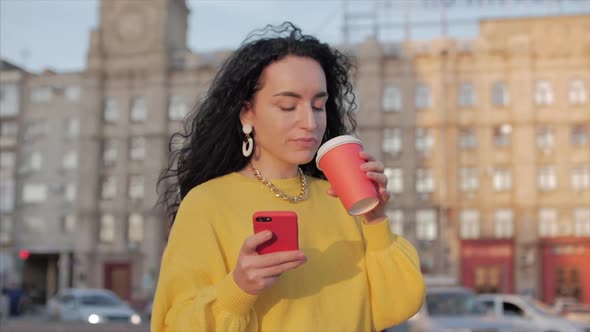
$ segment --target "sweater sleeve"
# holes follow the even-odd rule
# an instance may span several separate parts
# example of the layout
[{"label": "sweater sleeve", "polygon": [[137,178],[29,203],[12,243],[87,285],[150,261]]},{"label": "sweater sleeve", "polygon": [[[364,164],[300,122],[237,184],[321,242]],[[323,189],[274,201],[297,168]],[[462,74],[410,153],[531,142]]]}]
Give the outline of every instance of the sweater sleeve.
[{"label": "sweater sleeve", "polygon": [[231,272],[227,267],[213,228],[209,222],[208,217],[212,212],[208,209],[205,196],[193,191],[185,197],[180,206],[162,258],[160,273],[152,310],[151,331],[155,332],[200,331],[249,331],[258,329],[256,313],[253,306],[257,297],[241,290],[234,280]]},{"label": "sweater sleeve", "polygon": [[390,233],[388,219],[374,224],[367,224],[361,221],[365,243],[365,261],[369,283],[369,288],[371,300],[371,308],[373,325],[378,331],[405,321],[419,310],[424,300],[425,287],[423,277],[420,270],[419,257],[414,247],[404,237]]}]

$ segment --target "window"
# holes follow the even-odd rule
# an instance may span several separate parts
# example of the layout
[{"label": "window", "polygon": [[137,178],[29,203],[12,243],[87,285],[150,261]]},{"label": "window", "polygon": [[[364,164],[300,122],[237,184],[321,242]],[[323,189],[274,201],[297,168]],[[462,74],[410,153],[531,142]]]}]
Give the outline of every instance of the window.
[{"label": "window", "polygon": [[496,211],[495,216],[495,236],[499,238],[512,237],[513,235],[513,214],[512,210],[508,209],[501,209]]},{"label": "window", "polygon": [[100,226],[99,237],[100,242],[108,243],[112,243],[115,238],[115,219],[113,215],[109,214],[105,214],[101,216]]},{"label": "window", "polygon": [[129,215],[128,224],[128,241],[133,244],[140,244],[143,240],[143,225],[144,221],[142,215],[138,213],[133,213]]},{"label": "window", "polygon": [[437,237],[437,227],[436,214],[433,209],[421,209],[416,212],[416,235],[417,239],[422,240],[435,240]]},{"label": "window", "polygon": [[571,185],[573,190],[579,191],[586,190],[590,189],[590,164],[586,165],[582,165],[572,168],[571,179]]},{"label": "window", "polygon": [[119,111],[118,104],[117,100],[113,97],[108,97],[107,99],[106,97],[103,113],[103,117],[105,121],[111,123],[115,123],[119,118]]},{"label": "window", "polygon": [[473,149],[477,147],[477,140],[476,129],[474,128],[468,127],[470,128],[462,128],[460,129],[459,138],[459,145],[461,149]]},{"label": "window", "polygon": [[501,81],[498,81],[493,84],[491,93],[492,103],[493,106],[500,107],[507,106],[510,102],[510,98],[508,88],[505,82]]},{"label": "window", "polygon": [[79,134],[79,119],[76,117],[69,117],[66,121],[66,136],[69,138],[74,138],[78,136]]},{"label": "window", "polygon": [[397,210],[391,210],[387,212],[387,216],[390,222],[390,228],[392,233],[399,235],[403,235],[404,224],[403,219],[403,212],[400,210],[395,209]]},{"label": "window", "polygon": [[399,112],[402,107],[402,99],[400,90],[397,86],[393,84],[388,84],[385,88],[383,92],[382,106],[384,111],[389,112]]},{"label": "window", "polygon": [[394,156],[398,155],[401,151],[402,147],[402,141],[401,130],[398,128],[387,128],[389,129],[384,129],[383,133],[383,137],[382,148],[384,152]]},{"label": "window", "polygon": [[580,80],[574,80],[570,82],[569,95],[569,100],[570,104],[575,105],[584,104],[588,102],[588,93],[584,81]]},{"label": "window", "polygon": [[478,182],[478,169],[474,167],[464,167],[460,169],[460,182],[461,180],[460,186],[462,192],[470,192],[477,191],[479,183]]},{"label": "window", "polygon": [[38,171],[43,167],[43,155],[38,151],[33,151],[23,157],[23,161],[21,165],[20,172],[23,173]]},{"label": "window", "polygon": [[80,87],[78,86],[69,86],[67,87],[66,87],[64,92],[65,98],[68,102],[78,102],[80,99]]},{"label": "window", "polygon": [[460,234],[461,238],[465,239],[469,239],[478,238],[480,233],[479,218],[479,212],[476,210],[472,210],[468,209],[470,210],[465,210],[461,211],[460,218]]},{"label": "window", "polygon": [[547,191],[555,189],[557,185],[557,181],[555,172],[555,168],[551,166],[540,166],[538,172],[538,183],[539,189]]},{"label": "window", "polygon": [[539,210],[538,216],[539,220],[539,237],[554,237],[559,235],[559,231],[557,215],[557,210],[552,208],[544,208]]},{"label": "window", "polygon": [[130,159],[136,161],[141,161],[145,159],[145,138],[143,137],[132,137],[130,140]]},{"label": "window", "polygon": [[25,127],[24,133],[23,137],[25,141],[29,141],[43,137],[48,134],[48,122],[44,119],[40,119],[35,121],[29,122]]},{"label": "window", "polygon": [[18,134],[18,126],[17,122],[10,122],[6,121],[5,123],[3,120],[1,124],[0,122],[0,135],[1,137],[5,137],[16,138]]},{"label": "window", "polygon": [[403,190],[403,182],[402,169],[400,168],[386,168],[383,173],[387,176],[388,180],[387,190],[392,193],[401,193]]},{"label": "window", "polygon": [[29,232],[36,233],[40,233],[44,231],[43,219],[39,216],[36,216],[30,215],[28,216],[24,216],[23,219],[26,229]]},{"label": "window", "polygon": [[[0,212],[7,213],[14,211],[15,204],[15,183],[13,178],[9,176],[3,176],[0,172]],[[3,216],[1,219],[5,218]]]},{"label": "window", "polygon": [[9,244],[12,242],[12,237],[14,222],[11,216],[3,216],[0,220],[0,244],[4,245]]},{"label": "window", "polygon": [[424,109],[432,107],[432,99],[430,90],[429,86],[423,83],[419,83],[416,87],[415,104],[416,108],[419,109]]},{"label": "window", "polygon": [[511,190],[512,185],[512,181],[511,170],[507,168],[496,168],[493,172],[493,178],[492,176],[493,183],[493,187],[495,191],[507,191]]},{"label": "window", "polygon": [[67,214],[69,215],[65,215],[62,219],[62,231],[65,233],[71,233],[75,231],[76,225],[76,216],[72,214]]},{"label": "window", "polygon": [[14,152],[10,151],[0,151],[0,169],[14,169],[14,168],[16,164],[16,155]]},{"label": "window", "polygon": [[582,125],[573,125],[572,128],[571,137],[571,141],[572,145],[588,145],[589,141],[590,141],[588,131],[588,126]]},{"label": "window", "polygon": [[30,95],[30,99],[32,103],[36,104],[40,103],[44,103],[50,101],[53,96],[53,92],[51,87],[36,87],[31,89]]},{"label": "window", "polygon": [[147,116],[147,109],[146,102],[144,97],[135,97],[132,102],[131,113],[131,121],[134,122],[143,122],[146,120]]},{"label": "window", "polygon": [[510,302],[502,302],[503,304],[503,315],[509,317],[525,317],[525,313],[524,310],[517,305]]},{"label": "window", "polygon": [[472,83],[466,82],[464,82],[459,85],[458,96],[458,103],[460,107],[471,107],[475,106],[476,102],[476,96],[474,87]]},{"label": "window", "polygon": [[26,204],[37,203],[41,203],[47,201],[47,186],[44,184],[40,184],[28,183],[23,186],[22,197],[22,202]]},{"label": "window", "polygon": [[415,133],[415,147],[417,151],[424,155],[428,155],[431,151],[434,145],[433,138],[431,132],[428,128],[423,128],[417,127]]},{"label": "window", "polygon": [[66,202],[74,202],[76,198],[76,185],[73,183],[68,183],[65,187],[64,198]]},{"label": "window", "polygon": [[106,200],[111,199],[115,197],[117,193],[117,189],[116,180],[114,176],[107,176],[103,178],[101,188],[101,198]]},{"label": "window", "polygon": [[19,88],[17,84],[6,84],[2,83],[0,86],[0,117],[11,117],[15,116],[19,114]]},{"label": "window", "polygon": [[511,133],[512,129],[511,125],[507,124],[503,124],[499,126],[495,126],[493,129],[494,141],[494,145],[501,148],[506,147],[510,145],[511,137]]},{"label": "window", "polygon": [[129,185],[128,192],[129,198],[135,200],[139,200],[143,198],[144,196],[144,180],[143,176],[139,175],[133,175],[129,177]]},{"label": "window", "polygon": [[590,236],[590,208],[578,208],[574,210],[574,222],[575,226],[574,227],[576,236]]},{"label": "window", "polygon": [[536,130],[536,144],[538,148],[545,149],[550,148],[554,145],[555,141],[555,138],[553,128],[544,126],[542,127],[538,127]]},{"label": "window", "polygon": [[431,169],[421,168],[416,169],[416,191],[419,193],[430,193],[434,191],[434,181]]},{"label": "window", "polygon": [[536,84],[534,98],[536,105],[541,106],[545,106],[553,104],[554,100],[553,92],[551,84],[547,81],[538,81]]},{"label": "window", "polygon": [[170,120],[183,120],[187,114],[188,112],[186,104],[183,97],[182,96],[174,95],[175,96],[171,96],[169,104],[169,112],[168,110]]},{"label": "window", "polygon": [[76,151],[74,150],[68,150],[63,157],[62,162],[62,168],[68,170],[76,169],[78,166],[78,156]]},{"label": "window", "polygon": [[114,139],[107,139],[103,141],[103,165],[106,166],[110,166],[114,165],[117,159],[118,150],[117,147],[117,141]]}]

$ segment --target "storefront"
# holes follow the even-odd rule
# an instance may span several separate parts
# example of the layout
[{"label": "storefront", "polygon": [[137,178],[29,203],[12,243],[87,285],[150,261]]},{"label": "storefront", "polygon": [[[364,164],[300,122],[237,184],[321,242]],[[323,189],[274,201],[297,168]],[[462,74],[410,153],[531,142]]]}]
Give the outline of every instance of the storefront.
[{"label": "storefront", "polygon": [[590,238],[570,237],[560,237],[562,238],[541,239],[540,246],[542,269],[541,281],[542,287],[543,301],[547,303],[553,303],[556,298],[563,297],[573,297],[586,304],[590,304]]},{"label": "storefront", "polygon": [[512,239],[484,239],[482,240],[462,240],[460,245],[461,265],[461,282],[463,286],[470,288],[479,293],[513,293],[514,283],[514,244]]}]

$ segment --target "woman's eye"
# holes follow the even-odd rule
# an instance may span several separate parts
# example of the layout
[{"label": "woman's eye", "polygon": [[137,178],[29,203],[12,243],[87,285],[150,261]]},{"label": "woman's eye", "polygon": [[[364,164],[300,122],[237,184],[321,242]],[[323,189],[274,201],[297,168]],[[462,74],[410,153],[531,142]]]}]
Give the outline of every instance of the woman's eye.
[{"label": "woman's eye", "polygon": [[280,107],[281,110],[286,111],[291,111],[295,110],[295,106],[291,107]]}]

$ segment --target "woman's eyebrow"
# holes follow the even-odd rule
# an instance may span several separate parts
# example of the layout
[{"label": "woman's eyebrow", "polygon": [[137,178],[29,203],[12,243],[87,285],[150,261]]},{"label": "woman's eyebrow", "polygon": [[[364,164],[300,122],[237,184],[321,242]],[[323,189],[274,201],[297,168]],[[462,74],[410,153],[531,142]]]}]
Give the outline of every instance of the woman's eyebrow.
[{"label": "woman's eyebrow", "polygon": [[[273,95],[273,97],[280,96],[294,97],[300,99],[303,97],[301,95],[294,92],[288,91],[283,91]],[[320,92],[319,92],[312,98],[315,99],[328,96],[328,93],[324,91]]]}]

